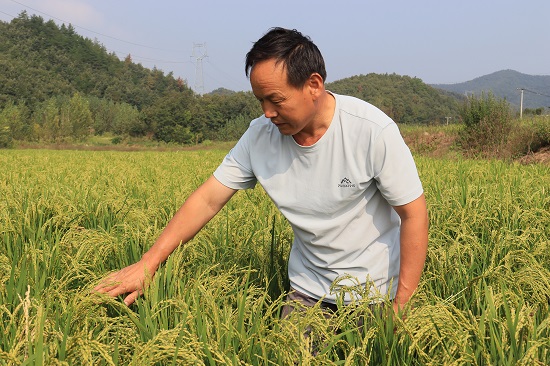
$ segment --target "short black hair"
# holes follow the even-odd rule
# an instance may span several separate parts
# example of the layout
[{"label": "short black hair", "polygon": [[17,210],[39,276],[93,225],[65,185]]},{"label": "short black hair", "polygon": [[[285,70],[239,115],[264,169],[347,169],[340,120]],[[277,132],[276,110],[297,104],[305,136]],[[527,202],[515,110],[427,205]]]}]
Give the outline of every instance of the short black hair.
[{"label": "short black hair", "polygon": [[246,56],[245,71],[247,78],[251,69],[256,63],[271,59],[275,59],[277,63],[283,62],[287,72],[287,76],[289,84],[295,87],[300,88],[304,86],[308,78],[314,73],[320,74],[323,80],[326,81],[326,73],[324,60],[317,46],[306,36],[294,29],[290,30],[284,28],[276,27],[270,29],[265,35],[256,42]]}]

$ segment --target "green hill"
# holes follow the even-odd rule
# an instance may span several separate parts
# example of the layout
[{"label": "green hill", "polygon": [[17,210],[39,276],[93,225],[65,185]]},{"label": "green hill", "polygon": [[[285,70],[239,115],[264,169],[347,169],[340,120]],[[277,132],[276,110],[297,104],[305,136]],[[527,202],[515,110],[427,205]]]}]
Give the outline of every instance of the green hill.
[{"label": "green hill", "polygon": [[361,75],[343,79],[327,84],[328,89],[337,93],[351,95],[367,101],[375,105],[381,109],[398,123],[431,123],[435,122],[442,123],[446,121],[446,117],[458,118],[459,97],[438,90],[424,83],[420,79],[392,74],[376,74],[372,73],[367,75]]},{"label": "green hill", "polygon": [[10,100],[23,101],[30,105],[44,101],[55,95],[68,95],[78,92],[84,95],[108,99],[117,102],[125,102],[141,109],[152,104],[167,91],[187,92],[191,91],[181,79],[175,79],[171,74],[165,75],[159,70],[150,70],[132,62],[129,55],[125,61],[120,61],[116,55],[108,53],[102,45],[77,34],[72,26],[57,26],[52,20],[45,22],[41,16],[29,16],[23,12],[9,23],[0,21],[0,108]]},{"label": "green hill", "polygon": [[251,93],[220,93],[202,97],[194,93],[183,80],[156,69],[148,69],[132,61],[131,54],[121,61],[115,54],[109,54],[103,45],[78,35],[72,26],[58,25],[53,21],[46,21],[41,17],[23,12],[9,23],[0,21],[0,136],[0,145],[10,146],[10,141],[23,139],[36,141],[59,142],[82,139],[91,134],[109,133],[121,136],[150,136],[157,140],[180,143],[195,143],[204,139],[215,139],[224,138],[229,134],[220,132],[229,121],[250,119],[260,114],[261,110]]}]

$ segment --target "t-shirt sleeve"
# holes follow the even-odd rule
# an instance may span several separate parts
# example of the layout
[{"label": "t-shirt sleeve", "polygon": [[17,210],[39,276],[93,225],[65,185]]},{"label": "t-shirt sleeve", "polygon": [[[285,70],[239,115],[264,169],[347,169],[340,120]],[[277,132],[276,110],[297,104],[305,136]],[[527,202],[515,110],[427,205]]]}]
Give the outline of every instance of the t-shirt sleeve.
[{"label": "t-shirt sleeve", "polygon": [[410,151],[403,139],[396,124],[392,123],[385,128],[375,140],[374,149],[374,154],[372,154],[372,162],[377,186],[382,195],[391,206],[399,206],[412,202],[423,193],[423,189],[414,160]]},{"label": "t-shirt sleeve", "polygon": [[214,172],[213,175],[221,183],[226,186],[233,189],[246,189],[253,188],[257,181],[252,169],[250,153],[250,127],[242,136],[234,147],[226,156],[222,162]]}]

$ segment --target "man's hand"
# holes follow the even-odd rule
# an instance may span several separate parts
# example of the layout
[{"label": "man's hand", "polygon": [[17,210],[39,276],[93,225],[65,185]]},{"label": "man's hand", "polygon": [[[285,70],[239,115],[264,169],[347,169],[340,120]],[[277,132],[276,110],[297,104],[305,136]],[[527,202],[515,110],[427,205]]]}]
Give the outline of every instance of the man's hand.
[{"label": "man's hand", "polygon": [[398,312],[402,312],[405,305],[406,304],[402,304],[395,301],[392,301],[392,307],[395,315],[397,315],[400,313]]},{"label": "man's hand", "polygon": [[192,193],[168,224],[154,244],[144,255],[140,261],[106,277],[93,290],[114,297],[129,293],[124,300],[126,305],[131,305],[150,283],[157,269],[179,245],[186,243],[195,236],[198,232],[213,216],[217,214],[235,193],[235,189],[228,188],[218,181],[215,177],[211,176],[208,180]]},{"label": "man's hand", "polygon": [[124,303],[128,306],[132,304],[143,292],[144,290],[150,283],[154,274],[158,267],[149,265],[143,259],[131,265],[109,275],[100,281],[100,283],[92,290],[94,291],[114,297],[125,294],[129,294],[124,298]]}]

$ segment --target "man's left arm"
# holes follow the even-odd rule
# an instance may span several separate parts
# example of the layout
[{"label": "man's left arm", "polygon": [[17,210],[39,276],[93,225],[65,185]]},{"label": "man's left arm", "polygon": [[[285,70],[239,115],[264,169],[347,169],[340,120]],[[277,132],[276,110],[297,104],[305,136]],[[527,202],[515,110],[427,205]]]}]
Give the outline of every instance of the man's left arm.
[{"label": "man's left arm", "polygon": [[428,217],[425,197],[423,193],[419,198],[407,204],[400,206],[392,206],[401,218],[400,251],[400,272],[397,291],[393,306],[395,312],[402,310],[418,286],[425,262],[427,253],[428,239]]}]

